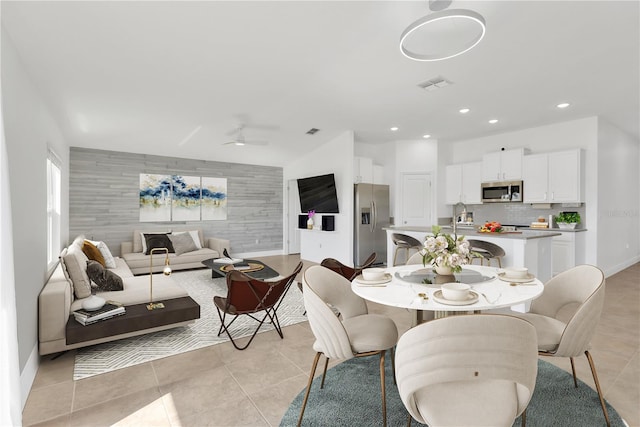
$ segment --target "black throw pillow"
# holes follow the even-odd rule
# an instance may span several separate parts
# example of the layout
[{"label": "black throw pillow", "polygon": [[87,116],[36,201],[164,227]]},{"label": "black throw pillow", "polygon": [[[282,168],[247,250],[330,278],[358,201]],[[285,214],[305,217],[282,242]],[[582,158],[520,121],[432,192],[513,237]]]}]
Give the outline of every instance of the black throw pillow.
[{"label": "black throw pillow", "polygon": [[120,291],[124,289],[122,278],[115,273],[103,267],[99,262],[92,260],[87,260],[87,274],[91,281],[96,284],[98,291]]},{"label": "black throw pillow", "polygon": [[[149,255],[151,250],[155,248],[167,248],[170,253],[175,253],[175,251],[171,241],[166,234],[144,234],[145,239],[147,248],[145,255]],[[165,251],[157,251],[153,253],[157,253],[161,254]]]}]

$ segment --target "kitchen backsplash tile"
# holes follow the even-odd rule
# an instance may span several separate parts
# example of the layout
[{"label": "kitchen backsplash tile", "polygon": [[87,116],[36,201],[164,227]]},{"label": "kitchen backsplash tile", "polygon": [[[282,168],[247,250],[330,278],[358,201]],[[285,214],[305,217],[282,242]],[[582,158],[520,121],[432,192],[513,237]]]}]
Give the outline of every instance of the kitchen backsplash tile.
[{"label": "kitchen backsplash tile", "polygon": [[586,209],[584,205],[577,208],[572,207],[568,208],[564,207],[560,204],[552,204],[550,209],[544,209],[534,208],[531,204],[519,203],[492,203],[494,204],[471,205],[467,205],[467,212],[473,212],[474,223],[478,225],[482,224],[487,221],[497,221],[503,224],[528,225],[532,222],[536,221],[538,217],[543,217],[547,220],[550,214],[554,216],[563,211],[574,211],[579,213],[582,219],[581,228],[587,228],[587,220],[585,215]]}]

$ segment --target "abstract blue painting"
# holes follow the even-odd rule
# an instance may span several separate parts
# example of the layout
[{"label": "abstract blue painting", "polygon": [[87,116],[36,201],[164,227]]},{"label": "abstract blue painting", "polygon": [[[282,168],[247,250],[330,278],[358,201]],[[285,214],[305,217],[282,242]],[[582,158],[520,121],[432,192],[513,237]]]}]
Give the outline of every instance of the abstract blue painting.
[{"label": "abstract blue painting", "polygon": [[173,175],[172,180],[173,184],[172,191],[172,221],[199,221],[201,218],[201,177]]},{"label": "abstract blue painting", "polygon": [[170,175],[140,174],[139,197],[139,214],[140,222],[152,222],[171,221],[171,190],[172,180]]},{"label": "abstract blue painting", "polygon": [[227,179],[225,178],[202,177],[202,220],[227,220]]}]

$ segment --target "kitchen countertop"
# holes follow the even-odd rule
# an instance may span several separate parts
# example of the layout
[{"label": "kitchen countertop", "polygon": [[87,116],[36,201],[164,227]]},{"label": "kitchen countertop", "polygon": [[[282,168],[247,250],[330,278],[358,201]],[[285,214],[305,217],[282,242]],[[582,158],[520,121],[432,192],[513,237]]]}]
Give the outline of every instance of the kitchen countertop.
[{"label": "kitchen countertop", "polygon": [[[468,228],[458,228],[458,235],[491,238],[501,238],[508,239],[525,240],[543,238],[547,238],[561,235],[560,229],[551,229],[535,230],[528,229],[518,230],[518,232],[492,233],[487,233],[479,232],[474,229]],[[420,232],[431,233],[432,229],[430,226],[392,226],[383,228],[385,230],[403,232],[401,231],[414,232]],[[443,231],[450,233],[452,233],[452,227],[448,226],[442,226]],[[584,229],[574,230],[563,230],[561,231],[584,231]]]}]

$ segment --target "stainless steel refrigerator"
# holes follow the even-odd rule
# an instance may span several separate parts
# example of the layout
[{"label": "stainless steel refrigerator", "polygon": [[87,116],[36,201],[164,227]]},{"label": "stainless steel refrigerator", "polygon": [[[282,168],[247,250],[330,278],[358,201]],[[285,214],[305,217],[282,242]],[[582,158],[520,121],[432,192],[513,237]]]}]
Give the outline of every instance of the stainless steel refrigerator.
[{"label": "stainless steel refrigerator", "polygon": [[386,233],[382,228],[390,225],[389,185],[366,184],[361,183],[354,185],[354,205],[355,213],[354,236],[354,263],[357,267],[364,262],[372,252],[376,252],[377,256],[376,260],[376,264],[385,264],[387,256],[386,251],[387,244]]}]

